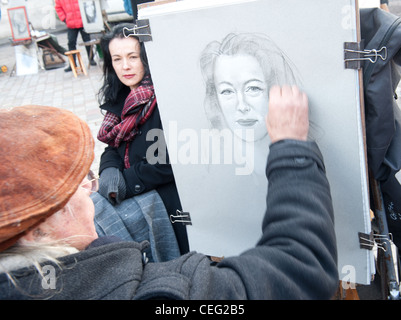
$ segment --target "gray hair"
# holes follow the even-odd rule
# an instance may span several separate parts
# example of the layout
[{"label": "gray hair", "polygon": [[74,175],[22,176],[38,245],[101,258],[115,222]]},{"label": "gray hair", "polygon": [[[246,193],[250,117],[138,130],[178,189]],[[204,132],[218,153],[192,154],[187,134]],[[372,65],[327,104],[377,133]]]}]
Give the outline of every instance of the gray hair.
[{"label": "gray hair", "polygon": [[[28,241],[22,238],[15,244],[6,250],[0,253],[0,273],[4,273],[15,287],[18,288],[18,284],[17,281],[13,275],[13,271],[27,267],[33,267],[37,271],[39,276],[44,280],[45,275],[43,269],[45,262],[55,264],[58,268],[62,269],[62,264],[58,258],[78,252],[79,250],[67,243],[70,238],[55,241],[45,242],[41,242],[41,240],[45,235],[41,232],[40,225],[32,232],[35,232],[36,240],[35,242]],[[73,211],[67,202],[65,207],[54,214],[55,215],[64,214],[64,213],[73,215]]]}]

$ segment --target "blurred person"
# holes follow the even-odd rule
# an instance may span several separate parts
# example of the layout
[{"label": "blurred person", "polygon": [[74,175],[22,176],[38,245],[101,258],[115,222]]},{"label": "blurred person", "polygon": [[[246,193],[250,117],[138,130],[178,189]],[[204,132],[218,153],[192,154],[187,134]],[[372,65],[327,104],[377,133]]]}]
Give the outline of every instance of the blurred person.
[{"label": "blurred person", "polygon": [[[156,142],[162,146],[152,156],[163,158],[159,153],[167,149],[164,137],[157,101],[149,68],[144,44],[135,36],[128,36],[134,25],[129,23],[124,23],[116,26],[100,40],[104,58],[103,72],[104,76],[104,82],[99,93],[101,103],[100,108],[106,113],[98,133],[98,139],[108,145],[101,156],[99,168],[100,181],[99,193],[113,205],[119,205],[124,201],[154,190],[162,200],[166,211],[166,215],[176,215],[177,210],[182,210],[180,201],[171,165],[166,154],[164,162],[149,158],[148,151]],[[186,226],[180,223],[172,224],[181,254],[187,253],[189,249]],[[157,142],[148,138],[148,133],[153,131],[157,130]]]},{"label": "blurred person", "polygon": [[[83,24],[78,0],[55,0],[55,9],[58,16],[61,21],[65,23],[67,27],[68,45],[68,51],[76,50],[76,45],[79,32],[83,41],[84,42],[89,42],[91,39],[89,34],[84,31]],[[90,59],[90,65],[95,66],[94,55],[91,55],[91,50],[90,46],[85,46],[88,56],[89,61]],[[71,66],[70,66],[65,69],[66,73],[72,71]],[[76,56],[74,54],[74,60],[76,60]]]},{"label": "blurred person", "polygon": [[131,16],[133,16],[133,12],[132,7],[131,0],[123,0],[124,4],[124,9],[128,15],[129,14]]}]

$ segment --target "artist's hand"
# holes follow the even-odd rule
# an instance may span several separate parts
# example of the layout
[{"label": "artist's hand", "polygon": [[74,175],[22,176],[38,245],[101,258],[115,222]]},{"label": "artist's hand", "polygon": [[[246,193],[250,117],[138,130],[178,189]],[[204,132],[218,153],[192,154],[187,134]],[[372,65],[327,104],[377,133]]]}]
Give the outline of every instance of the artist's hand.
[{"label": "artist's hand", "polygon": [[272,143],[285,139],[307,140],[309,127],[308,106],[308,100],[306,94],[302,92],[295,86],[285,86],[281,87],[277,86],[273,86],[270,90],[269,97],[269,107],[266,119],[266,125],[268,133]]}]

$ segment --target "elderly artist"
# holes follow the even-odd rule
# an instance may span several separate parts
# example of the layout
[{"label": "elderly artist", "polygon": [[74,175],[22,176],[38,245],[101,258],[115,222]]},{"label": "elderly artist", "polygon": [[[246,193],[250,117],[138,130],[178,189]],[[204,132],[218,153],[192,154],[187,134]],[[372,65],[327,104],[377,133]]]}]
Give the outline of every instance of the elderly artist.
[{"label": "elderly artist", "polygon": [[[0,111],[0,129],[5,133],[0,141],[2,160],[0,168],[0,299],[143,299],[160,298],[183,299],[329,299],[334,294],[338,284],[336,245],[330,192],[322,157],[316,144],[306,140],[309,126],[307,97],[295,87],[272,87],[269,98],[269,110],[266,123],[272,141],[266,172],[269,182],[266,214],[262,225],[263,235],[255,247],[238,256],[225,258],[215,265],[203,254],[191,252],[175,260],[164,263],[147,263],[141,254],[147,243],[121,242],[114,238],[97,237],[93,223],[94,209],[89,197],[93,181],[86,177],[93,159],[93,140],[86,124],[69,112],[49,107],[29,106]],[[29,127],[29,139],[26,131]]]}]

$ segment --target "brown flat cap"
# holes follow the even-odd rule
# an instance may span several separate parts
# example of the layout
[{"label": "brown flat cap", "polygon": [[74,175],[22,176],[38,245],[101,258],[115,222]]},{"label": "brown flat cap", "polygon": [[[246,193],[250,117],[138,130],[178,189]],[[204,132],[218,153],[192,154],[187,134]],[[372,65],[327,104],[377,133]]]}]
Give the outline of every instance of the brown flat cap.
[{"label": "brown flat cap", "polygon": [[47,217],[64,207],[70,198],[75,192],[89,170],[94,158],[94,141],[90,130],[85,122],[69,111],[52,107],[38,106],[15,107],[10,110],[0,110],[0,152],[1,156],[0,165],[0,252],[12,245],[29,229],[39,224]]}]

